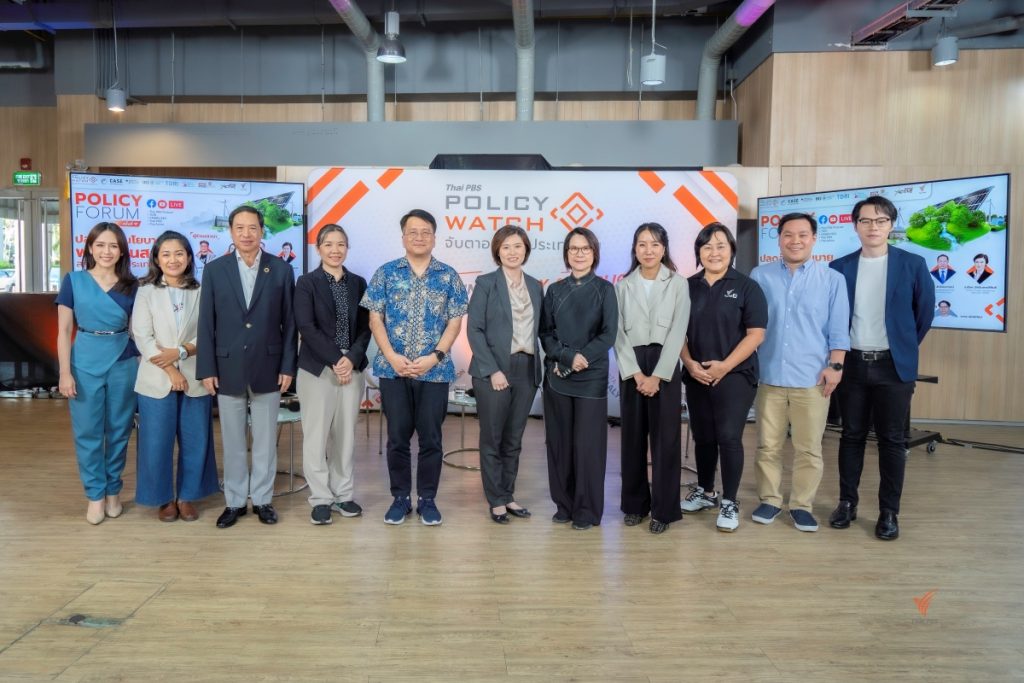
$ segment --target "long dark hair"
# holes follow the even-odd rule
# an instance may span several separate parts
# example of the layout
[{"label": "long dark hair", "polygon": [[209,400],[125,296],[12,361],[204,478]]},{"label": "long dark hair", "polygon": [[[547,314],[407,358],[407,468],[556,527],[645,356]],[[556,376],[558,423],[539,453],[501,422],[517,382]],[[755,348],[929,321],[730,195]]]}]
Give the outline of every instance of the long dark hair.
[{"label": "long dark hair", "polygon": [[199,283],[194,276],[194,257],[193,250],[189,241],[184,235],[175,231],[169,230],[164,232],[159,236],[151,247],[148,273],[138,282],[143,285],[151,284],[157,287],[164,287],[163,274],[158,262],[159,252],[164,243],[171,241],[179,241],[186,252],[189,262],[181,276],[181,289],[195,289],[199,287]]},{"label": "long dark hair", "polygon": [[663,245],[665,250],[661,262],[664,265],[671,271],[676,272],[677,268],[671,258],[669,251],[669,238],[666,229],[658,223],[652,222],[640,224],[634,233],[631,250],[631,265],[626,275],[630,274],[640,265],[636,255],[636,250],[638,239],[642,232],[649,232],[659,243]]},{"label": "long dark hair", "polygon": [[119,257],[114,269],[119,281],[112,287],[113,291],[126,294],[132,294],[138,285],[138,281],[131,269],[131,262],[127,240],[123,231],[117,223],[107,222],[100,222],[93,227],[88,234],[85,244],[82,265],[85,270],[91,270],[96,266],[96,262],[91,253],[91,247],[102,232],[110,231],[114,234],[120,251]]}]

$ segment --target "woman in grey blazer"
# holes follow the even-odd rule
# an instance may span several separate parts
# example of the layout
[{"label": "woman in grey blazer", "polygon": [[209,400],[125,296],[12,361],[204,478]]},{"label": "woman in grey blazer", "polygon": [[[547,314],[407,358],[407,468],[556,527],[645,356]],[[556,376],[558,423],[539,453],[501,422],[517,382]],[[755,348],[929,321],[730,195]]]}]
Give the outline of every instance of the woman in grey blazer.
[{"label": "woman in grey blazer", "polygon": [[530,516],[530,512],[515,501],[514,493],[523,433],[541,376],[538,328],[541,316],[542,288],[538,280],[524,273],[522,269],[532,251],[527,233],[518,226],[506,225],[495,232],[491,244],[492,257],[500,268],[477,278],[468,308],[467,336],[473,354],[469,369],[472,378],[480,425],[479,443],[482,481],[492,520],[507,525],[510,515],[523,518]]},{"label": "woman in grey blazer", "polygon": [[[650,513],[649,531],[656,534],[665,531],[670,523],[681,519],[679,477],[681,453],[681,372],[679,358],[687,332],[690,304],[688,283],[678,274],[670,256],[667,231],[658,223],[645,223],[638,227],[633,237],[631,269],[615,287],[619,314],[615,350],[620,377],[621,453],[622,490],[621,507],[627,526],[636,526]],[[647,468],[648,447],[651,453],[652,471],[649,483]]]}]

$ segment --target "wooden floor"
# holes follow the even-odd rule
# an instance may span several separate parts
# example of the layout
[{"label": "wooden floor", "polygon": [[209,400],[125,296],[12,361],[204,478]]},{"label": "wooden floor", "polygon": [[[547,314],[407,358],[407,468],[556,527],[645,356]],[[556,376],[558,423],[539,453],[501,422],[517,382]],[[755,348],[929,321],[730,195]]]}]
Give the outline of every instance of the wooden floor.
[{"label": "wooden floor", "polygon": [[[916,448],[908,466],[900,540],[886,544],[872,538],[877,471],[872,464],[865,473],[861,517],[850,530],[835,531],[823,524],[836,499],[835,435],[826,435],[826,472],[815,511],[824,528],[816,534],[800,533],[781,518],[767,528],[748,520],[756,501],[752,477],[753,427],[747,427],[748,465],[741,491],[742,524],[735,534],[718,533],[712,512],[688,517],[661,536],[623,526],[619,509],[618,430],[611,429],[605,523],[585,533],[550,523],[541,421],[530,420],[517,497],[536,514],[500,527],[487,518],[478,473],[444,468],[438,500],[445,524],[431,528],[412,521],[394,528],[381,521],[389,500],[385,463],[377,454],[376,415],[369,440],[360,422],[356,493],[367,514],[323,527],[311,526],[305,493],[276,499],[282,522],[264,527],[250,514],[228,531],[213,526],[224,501],[215,496],[203,502],[200,522],[159,523],[152,509],[127,505],[124,516],[91,528],[84,520],[85,504],[74,461],[65,402],[11,398],[1,402],[0,509],[0,680],[119,681],[677,681],[712,680],[769,681],[1024,680],[1024,456],[940,445],[932,456]],[[1021,445],[1024,429],[944,426],[947,436]],[[447,447],[458,442],[458,418],[446,422]],[[913,600],[934,591],[926,616]],[[134,489],[134,462],[126,472],[126,500]],[[280,462],[287,462],[287,431],[281,441]],[[468,436],[475,438],[476,421],[468,418]]]}]

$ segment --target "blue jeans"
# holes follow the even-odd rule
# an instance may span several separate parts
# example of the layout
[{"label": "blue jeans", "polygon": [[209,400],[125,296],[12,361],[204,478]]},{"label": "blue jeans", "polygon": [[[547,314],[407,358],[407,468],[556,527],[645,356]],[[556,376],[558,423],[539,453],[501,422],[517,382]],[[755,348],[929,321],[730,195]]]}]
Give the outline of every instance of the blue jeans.
[{"label": "blue jeans", "polygon": [[[212,425],[212,396],[190,397],[181,392],[172,392],[162,399],[156,399],[142,395],[138,396],[139,419],[136,502],[142,505],[159,506],[175,500],[197,501],[219,490],[216,466]],[[174,481],[174,441],[178,441],[178,461],[176,481]]]}]

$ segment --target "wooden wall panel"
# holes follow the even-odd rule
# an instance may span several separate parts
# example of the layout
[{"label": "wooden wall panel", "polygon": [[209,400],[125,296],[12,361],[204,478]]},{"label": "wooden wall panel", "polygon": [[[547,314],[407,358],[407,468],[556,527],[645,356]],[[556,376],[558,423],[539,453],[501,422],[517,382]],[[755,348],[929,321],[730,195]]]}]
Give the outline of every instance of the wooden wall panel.
[{"label": "wooden wall panel", "polygon": [[11,173],[20,169],[19,162],[22,157],[32,158],[33,170],[43,172],[43,187],[60,187],[63,183],[63,168],[58,162],[56,137],[54,131],[56,127],[57,112],[55,107],[0,107],[0,187],[6,187],[12,183]]},{"label": "wooden wall panel", "polygon": [[740,122],[740,163],[746,166],[770,166],[769,156],[773,121],[773,88],[774,56],[770,57],[736,88],[737,116]]}]

